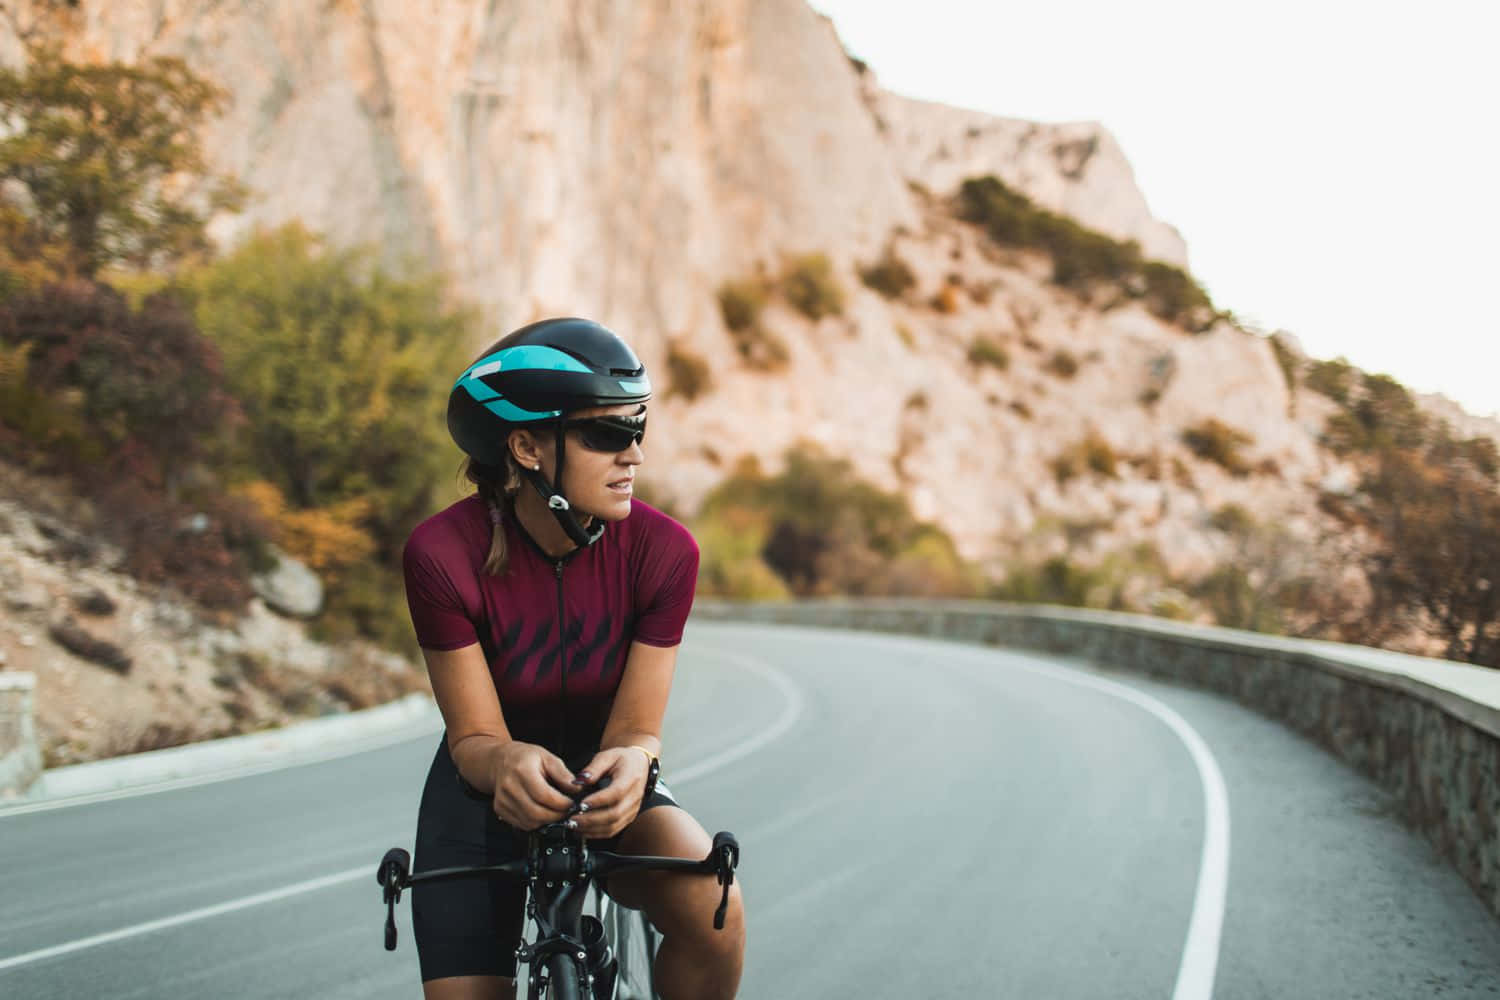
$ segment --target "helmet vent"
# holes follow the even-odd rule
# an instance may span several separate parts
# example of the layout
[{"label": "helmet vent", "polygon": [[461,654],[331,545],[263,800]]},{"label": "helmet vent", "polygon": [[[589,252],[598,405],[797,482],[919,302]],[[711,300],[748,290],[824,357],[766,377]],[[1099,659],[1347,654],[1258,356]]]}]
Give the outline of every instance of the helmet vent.
[{"label": "helmet vent", "polygon": [[618,368],[611,368],[609,373],[613,376],[637,376],[642,373],[643,368],[628,369]]}]

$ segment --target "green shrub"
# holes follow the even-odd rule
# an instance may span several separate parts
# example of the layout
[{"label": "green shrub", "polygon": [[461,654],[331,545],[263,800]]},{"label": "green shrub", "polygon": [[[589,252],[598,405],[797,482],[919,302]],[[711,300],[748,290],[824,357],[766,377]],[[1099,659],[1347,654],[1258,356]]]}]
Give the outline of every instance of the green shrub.
[{"label": "green shrub", "polygon": [[1242,448],[1255,442],[1253,436],[1211,417],[1183,431],[1182,440],[1192,452],[1200,458],[1215,462],[1234,475],[1240,477],[1247,476],[1253,469],[1241,452]]},{"label": "green shrub", "polygon": [[1198,282],[1179,267],[1161,261],[1147,260],[1140,265],[1140,272],[1145,282],[1144,298],[1147,309],[1160,318],[1194,332],[1207,329],[1217,317],[1210,298]]},{"label": "green shrub", "polygon": [[1203,287],[1179,267],[1165,262],[1145,259],[1135,241],[1120,241],[1083,226],[1071,218],[1037,207],[1027,197],[1011,189],[993,175],[964,180],[957,199],[960,218],[983,227],[994,242],[1047,252],[1053,263],[1052,280],[1059,285],[1084,295],[1097,284],[1113,285],[1130,297],[1142,299],[1148,310],[1159,317],[1193,332],[1204,330],[1219,317]]},{"label": "green shrub", "polygon": [[1357,370],[1345,359],[1341,357],[1336,359],[1313,361],[1306,370],[1305,383],[1308,388],[1342,404],[1347,404],[1357,376]]},{"label": "green shrub", "polygon": [[1045,370],[1062,378],[1069,379],[1076,375],[1079,368],[1079,364],[1076,358],[1067,349],[1057,349],[1046,361],[1043,366]]},{"label": "green shrub", "polygon": [[860,276],[863,283],[888,299],[898,299],[916,285],[916,278],[910,267],[889,248],[876,263],[860,270]]},{"label": "green shrub", "polygon": [[[973,571],[960,559],[951,541],[940,531],[915,519],[902,495],[883,491],[857,478],[849,461],[831,458],[812,446],[802,445],[787,452],[785,470],[768,478],[754,465],[739,468],[706,497],[695,525],[729,525],[730,539],[714,545],[726,547],[723,565],[744,567],[752,556],[765,564],[790,592],[799,595],[828,594],[919,594],[933,596],[973,595],[977,586]],[[707,565],[720,559],[699,537]]]},{"label": "green shrub", "polygon": [[742,333],[756,326],[767,297],[764,283],[754,280],[726,281],[720,287],[717,294],[722,316],[726,326],[732,333]]},{"label": "green shrub", "polygon": [[1052,471],[1059,484],[1063,484],[1086,471],[1105,478],[1118,478],[1118,456],[1110,443],[1096,432],[1092,432],[1067,448],[1052,460]]},{"label": "green shrub", "polygon": [[1236,503],[1226,503],[1213,512],[1210,518],[1210,524],[1217,530],[1232,536],[1246,535],[1254,528],[1256,523],[1254,518],[1246,508]]},{"label": "green shrub", "polygon": [[782,294],[792,306],[814,321],[829,315],[839,315],[843,312],[844,292],[833,272],[832,264],[824,253],[811,253],[790,258],[784,268],[780,285]]},{"label": "green shrub", "polygon": [[680,396],[691,401],[712,390],[713,386],[712,370],[707,362],[700,356],[672,342],[668,346],[666,361],[668,377],[667,397]]},{"label": "green shrub", "polygon": [[967,353],[967,360],[972,366],[989,366],[1004,371],[1009,367],[1010,357],[1005,348],[992,338],[978,335],[970,344]]}]

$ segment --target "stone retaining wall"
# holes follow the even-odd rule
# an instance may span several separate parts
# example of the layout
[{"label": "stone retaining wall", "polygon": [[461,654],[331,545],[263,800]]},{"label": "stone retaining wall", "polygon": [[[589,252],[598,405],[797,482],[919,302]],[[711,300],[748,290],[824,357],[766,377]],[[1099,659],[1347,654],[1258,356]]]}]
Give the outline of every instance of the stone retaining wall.
[{"label": "stone retaining wall", "polygon": [[42,762],[34,727],[33,705],[35,678],[31,673],[0,671],[0,799],[12,797],[27,789],[42,772]]},{"label": "stone retaining wall", "polygon": [[696,619],[840,627],[923,635],[1064,654],[1227,695],[1311,738],[1395,794],[1405,816],[1467,880],[1493,914],[1500,914],[1500,671],[1334,643],[1295,640],[1171,622],[1139,616],[1059,608],[1014,606],[981,602],[847,601],[747,604],[703,600],[694,605]]}]

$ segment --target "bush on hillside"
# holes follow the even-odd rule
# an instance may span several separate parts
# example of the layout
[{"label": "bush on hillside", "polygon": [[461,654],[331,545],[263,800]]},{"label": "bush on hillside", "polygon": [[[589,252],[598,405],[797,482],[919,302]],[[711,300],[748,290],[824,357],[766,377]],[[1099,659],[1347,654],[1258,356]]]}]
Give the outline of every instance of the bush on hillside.
[{"label": "bush on hillside", "polygon": [[[975,577],[944,533],[917,520],[900,494],[888,493],[860,480],[847,460],[830,458],[814,447],[802,446],[787,452],[785,470],[770,478],[752,466],[738,469],[705,499],[697,522],[711,530],[728,520],[735,509],[746,513],[734,516],[758,519],[756,558],[764,562],[793,594],[916,594],[958,596],[975,592]],[[747,558],[742,552],[736,561],[743,564]]]},{"label": "bush on hillside", "polygon": [[1070,379],[1076,375],[1079,369],[1079,363],[1074,355],[1065,349],[1058,349],[1052,353],[1042,366],[1044,370],[1064,379]]},{"label": "bush on hillside", "polygon": [[1250,474],[1252,467],[1242,453],[1242,449],[1254,442],[1253,436],[1212,417],[1182,431],[1181,439],[1194,454],[1203,459],[1216,463],[1237,477],[1243,477]]},{"label": "bush on hillside", "polygon": [[727,281],[720,286],[717,295],[722,317],[727,328],[733,333],[742,333],[757,325],[767,298],[764,283],[753,280],[739,281]]},{"label": "bush on hillside", "polygon": [[666,360],[668,386],[664,395],[668,397],[679,396],[690,402],[711,391],[713,387],[712,371],[707,361],[674,341],[668,345]]},{"label": "bush on hillside", "polygon": [[1053,263],[1052,280],[1059,285],[1085,295],[1097,284],[1107,284],[1142,302],[1154,315],[1196,333],[1208,328],[1218,315],[1206,293],[1191,276],[1172,264],[1144,259],[1135,241],[1119,241],[1083,226],[1071,218],[1040,208],[993,176],[966,179],[958,192],[959,217],[983,227],[994,242],[1047,252]]},{"label": "bush on hillside", "polygon": [[1357,370],[1344,358],[1314,361],[1307,366],[1305,383],[1308,388],[1342,404],[1347,403],[1357,378]]},{"label": "bush on hillside", "polygon": [[1009,354],[1001,344],[992,338],[980,335],[974,338],[969,345],[966,356],[968,363],[977,367],[992,367],[1002,371],[1008,369],[1010,362]]},{"label": "bush on hillside", "polygon": [[876,263],[859,271],[862,282],[888,299],[898,299],[916,285],[916,276],[908,265],[889,247]]},{"label": "bush on hillside", "polygon": [[824,253],[810,253],[790,258],[784,267],[780,283],[781,293],[791,305],[814,322],[826,316],[842,314],[844,302],[844,292],[834,273],[830,260]]}]

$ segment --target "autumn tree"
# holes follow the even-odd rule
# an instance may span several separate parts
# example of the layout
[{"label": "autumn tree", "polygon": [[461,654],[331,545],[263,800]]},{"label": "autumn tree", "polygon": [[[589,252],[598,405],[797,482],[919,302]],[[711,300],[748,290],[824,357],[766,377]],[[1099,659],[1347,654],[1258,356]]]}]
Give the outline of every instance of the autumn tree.
[{"label": "autumn tree", "polygon": [[39,47],[29,50],[29,64],[24,70],[0,69],[0,178],[14,195],[0,203],[0,233],[7,270],[13,273],[45,260],[57,274],[91,278],[108,265],[135,267],[159,266],[206,247],[205,223],[214,211],[236,207],[242,195],[237,183],[210,174],[197,137],[199,126],[226,106],[226,92],[192,72],[180,59],[157,57],[135,64],[80,65],[65,61],[57,48]]},{"label": "autumn tree", "polygon": [[1369,576],[1378,601],[1386,608],[1414,608],[1423,610],[1447,644],[1445,657],[1490,666],[1500,666],[1500,463],[1493,442],[1483,439],[1459,440],[1440,432],[1425,449],[1386,449],[1364,485],[1371,502],[1369,521],[1385,543],[1370,559]]}]

